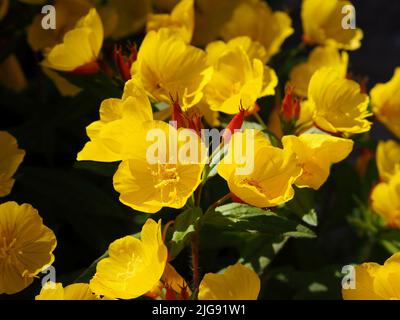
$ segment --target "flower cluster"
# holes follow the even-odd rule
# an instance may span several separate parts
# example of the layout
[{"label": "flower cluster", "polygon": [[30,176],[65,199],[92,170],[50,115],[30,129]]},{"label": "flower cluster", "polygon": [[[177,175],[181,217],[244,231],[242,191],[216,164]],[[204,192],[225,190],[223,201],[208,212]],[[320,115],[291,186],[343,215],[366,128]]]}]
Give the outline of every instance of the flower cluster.
[{"label": "flower cluster", "polygon": [[[95,264],[88,279],[64,286],[58,281],[48,281],[36,296],[36,300],[80,300],[149,298],[163,300],[253,300],[259,298],[263,271],[255,268],[246,254],[230,265],[202,275],[200,246],[204,230],[209,226],[248,237],[262,236],[280,240],[279,249],[292,237],[316,237],[316,222],[309,217],[320,208],[315,203],[308,213],[301,207],[304,194],[320,195],[332,177],[335,166],[357,152],[358,145],[373,152],[376,147],[366,143],[375,120],[379,121],[394,134],[393,140],[377,142],[376,156],[357,156],[360,178],[365,177],[369,159],[375,160],[379,179],[369,186],[367,200],[357,208],[365,216],[358,221],[358,226],[370,220],[375,233],[400,229],[400,145],[395,139],[400,137],[400,66],[388,83],[375,85],[369,93],[366,86],[349,72],[351,51],[360,49],[363,32],[357,28],[344,29],[342,7],[352,3],[342,0],[303,0],[301,10],[303,38],[293,55],[304,56],[300,63],[284,62],[290,66],[285,75],[279,65],[285,51],[284,41],[295,33],[288,12],[274,10],[263,0],[222,0],[130,1],[55,0],[57,29],[45,31],[41,26],[42,15],[38,14],[27,29],[27,42],[42,58],[38,65],[63,96],[76,97],[86,90],[83,79],[106,80],[119,94],[102,99],[97,120],[86,124],[87,141],[76,155],[77,163],[85,163],[89,166],[101,163],[115,164],[112,183],[121,203],[138,217],[148,213],[142,221],[140,233],[127,235],[112,242],[107,251]],[[31,205],[9,201],[0,204],[0,294],[14,294],[26,288],[40,272],[53,263],[56,238]],[[356,290],[343,290],[343,299],[399,299],[399,254],[395,254],[382,265],[367,262],[356,267]],[[0,130],[0,197],[9,196],[16,178],[15,174],[25,155],[11,134]],[[192,280],[178,272],[175,258],[191,246]],[[203,192],[219,178],[226,190],[222,197],[210,200]],[[0,12],[7,12],[8,2],[4,0]],[[128,43],[127,38],[138,34],[144,37],[132,37],[135,43]],[[42,4],[47,1],[20,1],[33,4]]]}]

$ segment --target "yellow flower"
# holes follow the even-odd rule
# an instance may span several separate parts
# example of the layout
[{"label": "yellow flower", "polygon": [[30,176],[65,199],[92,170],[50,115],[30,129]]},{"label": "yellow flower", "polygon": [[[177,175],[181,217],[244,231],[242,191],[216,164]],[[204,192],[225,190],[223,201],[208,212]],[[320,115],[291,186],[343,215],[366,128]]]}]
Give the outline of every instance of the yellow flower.
[{"label": "yellow flower", "polygon": [[383,181],[388,181],[396,172],[400,171],[400,144],[393,140],[387,141],[380,141],[378,145],[376,157],[378,170],[380,176]]},{"label": "yellow flower", "polygon": [[200,284],[198,296],[199,300],[257,300],[260,289],[260,280],[255,272],[239,263],[228,267],[223,274],[207,273],[204,277]]},{"label": "yellow flower", "polygon": [[184,109],[189,108],[200,102],[203,96],[202,90],[212,77],[212,68],[208,67],[205,52],[200,49],[196,48],[185,43],[181,37],[169,29],[163,28],[156,32],[152,31],[147,34],[139,50],[137,60],[132,66],[132,77],[138,80],[144,88],[149,96],[158,101],[170,103],[171,99],[177,99],[180,105]]},{"label": "yellow flower", "polygon": [[359,84],[351,80],[344,79],[341,73],[337,69],[331,68],[323,68],[315,72],[311,79],[308,90],[308,101],[306,102],[313,111],[313,119],[315,124],[321,129],[331,133],[340,133],[348,135],[366,132],[370,130],[372,123],[365,119],[371,115],[368,111],[369,97],[365,94],[361,93]]},{"label": "yellow flower", "polygon": [[345,159],[351,152],[354,144],[352,140],[339,138],[324,134],[303,134],[298,137],[296,136],[284,136],[282,140],[284,147],[292,150],[296,155],[299,163],[303,169],[303,173],[296,181],[296,185],[299,187],[308,187],[317,190],[325,183],[329,176],[330,172],[330,168],[333,163],[337,163]]},{"label": "yellow flower", "polygon": [[196,0],[195,20],[195,27],[193,39],[194,44],[201,47],[205,47],[209,43],[216,40],[220,37],[221,28],[230,20],[234,10],[242,0]]},{"label": "yellow flower", "polygon": [[227,154],[218,167],[218,174],[227,181],[230,191],[243,201],[251,205],[258,207],[271,207],[279,205],[289,201],[294,197],[294,190],[292,186],[295,182],[297,178],[301,176],[302,170],[296,160],[296,156],[291,150],[272,147],[262,131],[247,129],[242,132],[238,132],[233,135],[229,145]]},{"label": "yellow flower", "polygon": [[47,30],[43,29],[42,24],[43,14],[39,14],[34,17],[32,24],[28,27],[27,31],[28,43],[34,51],[43,51],[44,49],[53,47],[62,42],[65,33],[73,29],[80,18],[86,15],[89,11],[91,7],[90,3],[86,0],[56,0],[54,4],[56,12],[56,29],[49,29]]},{"label": "yellow flower", "polygon": [[177,33],[181,35],[183,39],[186,43],[190,43],[192,39],[195,25],[194,21],[195,17],[194,4],[194,0],[181,0],[175,7],[170,14],[153,14],[149,15],[146,28],[148,32],[154,30],[156,31],[163,27],[166,27],[173,30]]},{"label": "yellow flower", "polygon": [[344,300],[400,300],[400,253],[397,253],[385,261],[384,266],[376,263],[364,263],[355,267],[355,289],[342,289],[342,295]]},{"label": "yellow flower", "polygon": [[378,84],[372,89],[370,93],[371,97],[371,102],[373,109],[374,113],[380,121],[388,127],[396,136],[400,138],[400,97],[399,93],[400,89],[400,67],[396,67],[395,71],[393,76],[389,82],[382,84]]},{"label": "yellow flower", "polygon": [[104,5],[98,0],[99,4],[96,6],[102,19],[104,26],[104,32],[106,37],[110,36],[114,39],[119,39],[140,31],[144,28],[148,16],[152,10],[151,5],[151,0],[132,0],[128,1],[124,0],[110,0]]},{"label": "yellow flower", "polygon": [[[127,160],[122,161],[114,177],[114,189],[120,193],[120,201],[136,210],[149,213],[156,213],[163,207],[182,208],[200,183],[206,151],[205,146],[195,132],[189,129],[177,129],[163,122],[154,121],[145,123],[142,135],[133,135],[130,139],[137,139],[134,150]],[[190,140],[190,151],[186,150],[189,146],[183,136]],[[184,152],[190,152],[188,159],[184,159]],[[154,133],[154,142],[147,138]]]},{"label": "yellow flower", "polygon": [[387,182],[382,182],[377,185],[372,191],[371,195],[372,205],[373,210],[383,218],[386,223],[389,227],[398,228],[400,227],[400,170],[395,175],[391,176],[390,180]]},{"label": "yellow flower", "polygon": [[317,47],[311,51],[307,61],[303,63],[297,65],[291,70],[289,83],[294,86],[294,90],[296,94],[300,96],[307,97],[308,87],[309,83],[314,72],[323,67],[333,67],[338,69],[343,78],[346,76],[348,63],[348,54],[344,50],[341,54],[335,47],[329,46],[323,47]]},{"label": "yellow flower", "polygon": [[323,45],[330,44],[340,49],[351,50],[357,50],[361,45],[361,39],[363,38],[363,34],[362,30],[358,28],[354,29],[350,28],[346,29],[342,26],[342,21],[347,17],[342,12],[342,8],[345,6],[351,5],[350,1],[336,0],[303,0],[301,12],[301,16],[303,25],[304,39],[306,43]]},{"label": "yellow flower", "polygon": [[139,297],[152,290],[158,282],[163,274],[167,260],[167,248],[163,242],[161,230],[161,220],[157,224],[153,219],[148,219],[144,225],[141,232],[141,240],[129,235],[115,241],[110,245],[108,250],[109,256],[98,263],[95,275],[90,282],[90,289],[97,295],[103,295],[110,298],[119,299],[133,299]]},{"label": "yellow flower", "polygon": [[50,283],[45,284],[41,290],[40,294],[35,297],[35,300],[97,300],[98,298],[92,292],[89,287],[89,284],[85,283],[78,283],[67,286],[64,289],[62,283]]},{"label": "yellow flower", "polygon": [[7,202],[0,205],[0,294],[14,294],[28,287],[33,281],[34,277],[46,267],[52,264],[54,260],[54,256],[52,253],[56,246],[56,239],[54,233],[42,223],[42,219],[34,208],[28,204],[19,205],[14,202]]},{"label": "yellow flower", "polygon": [[0,21],[5,17],[8,11],[9,5],[9,0],[0,0]]},{"label": "yellow flower", "polygon": [[212,110],[232,114],[238,113],[241,106],[247,109],[252,109],[258,98],[269,95],[274,95],[278,80],[274,70],[265,65],[260,58],[265,56],[265,51],[259,44],[253,43],[246,37],[231,40],[228,44],[221,41],[214,42],[208,45],[206,51],[207,51],[209,64],[214,67],[214,73],[210,82],[206,87],[204,92],[206,100]]},{"label": "yellow flower", "polygon": [[25,151],[21,149],[18,149],[17,141],[13,136],[8,133],[4,131],[0,131],[0,197],[6,196],[10,193],[15,181],[13,178],[13,176],[22,162],[25,155]]},{"label": "yellow flower", "polygon": [[136,133],[141,131],[144,123],[153,120],[152,110],[150,102],[143,89],[137,86],[134,80],[126,82],[122,99],[107,99],[102,102],[100,109],[100,120],[94,122],[87,127],[87,134],[91,141],[86,144],[82,151],[78,154],[77,159],[79,161],[89,160],[89,161],[112,162],[127,159],[129,154],[135,151],[134,143],[137,141],[134,137]]},{"label": "yellow flower", "polygon": [[250,1],[245,1],[238,5],[233,14],[231,19],[222,30],[222,35],[225,40],[229,40],[238,36],[248,36],[254,41],[260,42],[266,49],[268,58],[269,58],[278,53],[282,44],[294,31],[291,25],[292,21],[287,13],[279,11],[273,12],[266,2],[258,0],[254,0]]},{"label": "yellow flower", "polygon": [[78,68],[87,66],[96,63],[98,57],[103,43],[103,25],[96,9],[90,9],[89,13],[78,21],[73,29],[65,33],[62,43],[56,45],[47,52],[43,65],[49,68],[61,71],[73,71]]}]

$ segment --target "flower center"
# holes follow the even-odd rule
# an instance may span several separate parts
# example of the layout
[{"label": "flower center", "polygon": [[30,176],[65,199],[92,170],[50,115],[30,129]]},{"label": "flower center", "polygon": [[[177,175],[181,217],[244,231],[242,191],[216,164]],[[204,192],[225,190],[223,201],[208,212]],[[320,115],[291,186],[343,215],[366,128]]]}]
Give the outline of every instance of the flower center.
[{"label": "flower center", "polygon": [[177,172],[177,169],[175,165],[167,164],[161,164],[159,163],[156,170],[153,170],[152,175],[156,178],[157,182],[155,184],[155,188],[159,189],[160,188],[164,188],[173,184],[175,184],[179,182],[180,178]]},{"label": "flower center", "polygon": [[5,236],[1,236],[0,239],[0,259],[6,259],[11,256],[15,248],[15,247],[17,240],[18,239],[14,238],[10,241]]}]

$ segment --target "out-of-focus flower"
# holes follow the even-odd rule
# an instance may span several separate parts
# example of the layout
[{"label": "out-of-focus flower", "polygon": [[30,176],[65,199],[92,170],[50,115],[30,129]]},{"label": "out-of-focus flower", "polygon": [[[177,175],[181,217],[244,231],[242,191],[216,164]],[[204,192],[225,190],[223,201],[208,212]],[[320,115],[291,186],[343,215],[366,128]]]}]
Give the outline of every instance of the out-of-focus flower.
[{"label": "out-of-focus flower", "polygon": [[260,280],[258,276],[255,272],[239,263],[228,267],[227,267],[224,273],[221,274],[207,273],[204,277],[200,284],[198,296],[199,300],[257,300],[260,290]]},{"label": "out-of-focus flower", "polygon": [[164,27],[171,29],[182,36],[183,40],[187,43],[191,42],[193,35],[195,24],[194,0],[181,0],[175,7],[170,14],[153,14],[149,15],[146,28],[148,32],[153,30],[156,31]]},{"label": "out-of-focus flower", "polygon": [[389,82],[382,84],[378,84],[372,89],[370,93],[371,97],[371,102],[373,109],[374,113],[380,121],[384,124],[398,137],[400,137],[400,93],[399,95],[400,87],[400,67],[396,67],[395,71],[393,76]]},{"label": "out-of-focus flower", "polygon": [[206,50],[207,51],[209,64],[214,67],[214,73],[210,82],[205,89],[205,98],[211,109],[215,111],[219,111],[230,114],[234,114],[238,113],[241,107],[249,111],[253,109],[258,98],[265,96],[274,94],[278,80],[274,70],[265,65],[258,57],[262,57],[265,52],[258,44],[252,44],[249,38],[244,37],[226,43],[219,41],[209,44]]},{"label": "out-of-focus flower", "polygon": [[157,222],[149,218],[144,225],[141,232],[141,240],[130,235],[112,242],[108,251],[109,257],[103,259],[97,264],[96,273],[90,282],[90,289],[97,295],[105,296],[114,299],[133,299],[141,296],[152,290],[159,281],[164,272],[168,254],[167,249],[162,239],[161,225],[161,221]]},{"label": "out-of-focus flower", "polygon": [[152,12],[152,7],[151,0],[109,0],[104,6],[100,0],[97,6],[96,6],[103,22],[105,37],[111,37],[114,39],[119,39],[140,31],[144,29],[148,15]]},{"label": "out-of-focus flower", "polygon": [[63,41],[63,38],[66,33],[74,28],[79,20],[89,12],[91,5],[88,0],[56,0],[54,4],[57,15],[56,24],[56,29],[52,29],[46,30],[42,28],[42,23],[43,15],[39,14],[35,16],[32,23],[27,29],[28,43],[34,51],[43,51],[47,48],[51,48]]},{"label": "out-of-focus flower", "polygon": [[61,71],[74,71],[78,73],[93,73],[98,71],[99,67],[97,60],[99,56],[103,41],[103,28],[101,20],[96,10],[97,9],[90,9],[89,13],[78,21],[73,29],[65,33],[62,43],[56,45],[45,53],[45,59],[42,64],[46,67]]},{"label": "out-of-focus flower", "polygon": [[27,81],[25,75],[17,58],[14,54],[11,54],[0,63],[0,83],[7,88],[16,91],[14,92],[19,92],[23,90],[27,87]]},{"label": "out-of-focus flower", "polygon": [[351,50],[357,50],[361,45],[361,40],[363,37],[363,33],[361,29],[357,28],[349,28],[347,29],[342,26],[342,22],[345,17],[344,13],[341,12],[345,6],[351,6],[351,2],[342,0],[303,0],[302,4],[301,15],[303,26],[303,38],[306,43],[324,45],[332,45],[340,49]]},{"label": "out-of-focus flower", "polygon": [[[187,200],[200,184],[205,160],[206,149],[197,133],[189,129],[176,129],[170,125],[163,122],[155,121],[145,123],[142,133],[131,136],[131,140],[137,139],[134,150],[127,160],[122,161],[114,177],[114,189],[120,193],[120,201],[126,205],[136,210],[149,213],[158,212],[162,207],[181,208],[186,204]],[[167,141],[153,137],[157,141],[149,141],[148,136],[149,132],[168,138]],[[187,150],[187,141],[182,141],[182,136],[190,140],[190,151]],[[190,152],[189,156],[183,152]],[[153,157],[149,163],[149,156]]]},{"label": "out-of-focus flower", "polygon": [[297,159],[303,170],[302,174],[296,181],[296,185],[299,187],[308,187],[317,190],[325,183],[329,176],[330,172],[330,168],[332,164],[337,163],[345,159],[351,152],[354,144],[352,140],[339,138],[324,134],[303,134],[298,137],[296,136],[284,136],[282,140],[284,147],[292,150],[296,154]]},{"label": "out-of-focus flower", "polygon": [[144,123],[153,120],[152,110],[150,102],[143,89],[139,88],[134,80],[130,80],[125,84],[124,93],[122,99],[117,99],[113,98],[104,100],[100,107],[100,120],[94,122],[87,127],[87,134],[90,140],[76,158],[79,162],[87,160],[91,161],[112,162],[123,160],[129,158],[129,154],[135,151],[132,147],[136,140],[134,137],[135,132],[140,132]]},{"label": "out-of-focus flower", "polygon": [[[294,190],[292,186],[302,173],[302,168],[297,164],[296,155],[290,150],[273,147],[261,131],[257,130],[246,129],[242,132],[238,132],[233,135],[229,145],[227,154],[218,167],[218,174],[227,181],[229,188],[233,194],[246,203],[258,207],[273,207],[284,203],[292,199],[294,195]],[[246,168],[246,174],[239,173],[237,168],[241,169]],[[254,159],[253,168],[249,168],[251,159]]]},{"label": "out-of-focus flower", "polygon": [[24,150],[18,148],[17,140],[10,134],[4,131],[0,131],[0,197],[6,196],[10,193],[15,181],[13,177],[19,166],[22,162],[24,158],[25,154]]},{"label": "out-of-focus flower", "polygon": [[385,261],[384,265],[370,262],[355,266],[355,288],[342,289],[342,295],[344,300],[400,300],[400,289],[399,285],[400,281],[400,253],[395,253],[394,255]]},{"label": "out-of-focus flower", "polygon": [[196,0],[195,5],[195,27],[193,39],[193,44],[203,47],[209,43],[216,40],[220,37],[221,30],[224,26],[231,18],[234,10],[242,0]]},{"label": "out-of-focus flower", "polygon": [[0,205],[0,294],[14,294],[21,291],[27,287],[32,283],[35,276],[45,268],[53,263],[55,257],[52,253],[56,246],[56,239],[54,234],[50,229],[43,225],[42,219],[34,208],[28,204],[19,205],[14,202],[7,202]]},{"label": "out-of-focus flower", "polygon": [[360,93],[360,85],[352,80],[344,79],[342,75],[337,69],[331,68],[323,68],[315,72],[311,79],[308,90],[308,100],[302,104],[310,104],[306,107],[313,109],[313,119],[315,124],[321,129],[331,133],[339,133],[348,135],[366,132],[370,130],[372,123],[365,119],[371,115],[368,111],[369,98],[366,94]]},{"label": "out-of-focus flower", "polygon": [[158,31],[152,31],[147,34],[141,45],[136,62],[132,66],[132,78],[137,79],[147,92],[147,94],[157,101],[171,103],[171,96],[185,110],[195,105],[200,102],[203,96],[202,91],[211,78],[213,70],[207,64],[206,54],[202,50],[186,44],[182,38],[171,30],[163,28]]},{"label": "out-of-focus flower", "polygon": [[8,11],[9,5],[9,0],[0,0],[0,21],[4,18]]},{"label": "out-of-focus flower", "polygon": [[383,218],[387,226],[393,228],[400,228],[400,171],[396,171],[398,172],[389,178],[391,179],[387,182],[382,182],[375,186],[371,194],[371,203],[373,210]]},{"label": "out-of-focus flower", "polygon": [[377,148],[377,152],[376,157],[378,170],[380,176],[383,181],[388,181],[395,173],[400,172],[400,144],[393,140],[387,141],[380,141]]},{"label": "out-of-focus flower", "polygon": [[337,68],[340,72],[344,79],[345,75],[346,77],[348,62],[348,54],[344,50],[341,54],[334,46],[327,46],[323,47],[317,47],[312,50],[306,62],[298,64],[291,70],[289,83],[294,87],[294,92],[298,95],[307,98],[308,86],[312,76],[317,70],[323,67],[330,67]]},{"label": "out-of-focus flower", "polygon": [[268,59],[279,52],[281,46],[285,39],[291,35],[294,31],[292,27],[292,21],[287,13],[279,11],[273,12],[266,2],[258,0],[253,0],[240,3],[236,8],[231,19],[222,30],[222,36],[226,41],[239,36],[249,36],[253,41],[257,41],[265,47]]},{"label": "out-of-focus flower", "polygon": [[281,116],[282,120],[286,123],[290,123],[297,122],[300,116],[300,101],[294,94],[294,87],[290,85],[286,87],[286,90],[285,95],[282,103],[281,110]]},{"label": "out-of-focus flower", "polygon": [[47,282],[43,287],[40,292],[40,294],[35,297],[35,300],[98,300],[98,298],[94,295],[90,289],[89,284],[85,283],[77,283],[69,285],[64,288],[61,283],[55,283]]}]

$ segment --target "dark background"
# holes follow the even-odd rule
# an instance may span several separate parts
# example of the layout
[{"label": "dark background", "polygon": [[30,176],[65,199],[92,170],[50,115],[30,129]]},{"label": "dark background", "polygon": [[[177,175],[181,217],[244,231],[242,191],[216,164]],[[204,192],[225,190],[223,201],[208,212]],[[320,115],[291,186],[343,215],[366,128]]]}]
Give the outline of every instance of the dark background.
[{"label": "dark background", "polygon": [[[76,163],[75,158],[86,141],[85,127],[98,118],[98,108],[102,99],[119,96],[119,92],[103,79],[99,83],[88,79],[74,79],[82,82],[85,91],[73,99],[60,97],[53,85],[40,71],[36,63],[40,57],[33,53],[27,44],[24,29],[39,9],[11,1],[13,5],[8,17],[0,23],[0,61],[11,52],[16,53],[29,80],[29,88],[19,95],[0,86],[0,130],[9,130],[18,140],[20,147],[27,151],[26,157],[16,176],[17,181],[11,194],[1,201],[16,201],[20,203],[30,203],[38,209],[45,222],[56,234],[58,241],[56,256],[57,281],[69,284],[81,275],[92,262],[104,253],[110,242],[120,237],[138,232],[148,215],[138,214],[119,203],[118,196],[112,186],[112,175],[115,165],[100,165],[96,168]],[[290,240],[271,266],[263,280],[268,290],[262,297],[277,298],[340,298],[337,276],[341,265],[367,258],[382,262],[388,254],[360,244],[366,241],[348,225],[346,218],[355,206],[353,195],[357,194],[366,202],[369,186],[360,179],[350,164],[346,163],[335,167],[332,177],[317,196],[321,206],[317,209],[321,219],[317,240]],[[350,69],[353,74],[368,78],[369,89],[377,82],[386,82],[391,78],[394,68],[400,65],[400,1],[357,0],[352,2],[356,6],[357,24],[364,32],[361,49],[350,53]],[[238,253],[233,239],[212,234],[212,230],[201,239],[201,272],[214,272],[237,260]],[[296,33],[286,41],[282,51],[274,60],[279,62],[287,49],[297,46],[301,40],[300,0],[272,0],[268,2],[275,8],[288,10],[293,20]],[[204,192],[203,204],[207,205],[227,191],[225,183],[216,177]],[[173,263],[185,277],[190,278],[189,253],[185,252]],[[0,295],[0,299],[31,298],[39,292],[40,282],[36,282],[20,294],[8,297]],[[379,123],[373,131],[374,139],[393,136]],[[164,210],[153,217],[166,219],[176,216],[177,210]],[[309,288],[315,281],[329,289],[316,291],[317,295],[313,295]]]}]

